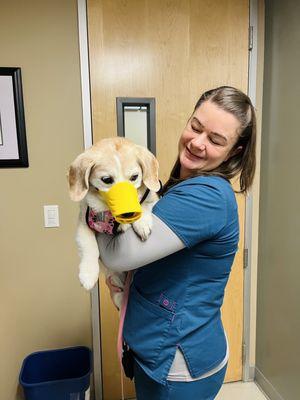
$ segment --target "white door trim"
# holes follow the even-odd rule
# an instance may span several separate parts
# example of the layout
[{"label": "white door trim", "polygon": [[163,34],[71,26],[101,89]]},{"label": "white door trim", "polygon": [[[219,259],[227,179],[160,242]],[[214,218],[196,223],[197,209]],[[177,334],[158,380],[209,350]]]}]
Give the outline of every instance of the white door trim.
[{"label": "white door trim", "polygon": [[87,7],[86,0],[78,0],[78,21],[79,39],[80,61],[81,77],[82,99],[83,120],[84,136],[84,145],[85,149],[91,146],[93,141],[92,124],[91,110],[90,91],[89,61],[88,40],[87,13]]},{"label": "white door trim", "polygon": [[[79,39],[80,61],[81,79],[82,101],[83,122],[84,142],[84,149],[89,148],[93,143],[92,121],[91,108],[91,100],[89,66],[88,35],[87,16],[87,7],[86,0],[77,0],[78,14],[78,27]],[[91,306],[92,328],[93,350],[93,376],[95,400],[103,400],[102,369],[101,345],[100,312],[99,282],[91,292]]]},{"label": "white door trim", "polygon": [[[253,206],[253,189],[246,197],[245,224],[245,234],[244,241],[245,251],[244,286],[244,297],[243,350],[243,381],[250,381],[254,379],[255,366],[250,354],[255,352],[255,328],[252,316],[256,311],[256,298],[252,297],[254,292],[256,297],[256,290],[253,291],[253,275],[256,274],[257,260],[257,254],[254,254],[253,247],[253,234],[258,235],[258,231],[254,233],[253,221],[258,210],[255,210]],[[249,22],[249,51],[248,74],[248,94],[255,108],[257,101],[257,74],[258,52],[258,0],[250,0],[249,5],[250,9]]]}]

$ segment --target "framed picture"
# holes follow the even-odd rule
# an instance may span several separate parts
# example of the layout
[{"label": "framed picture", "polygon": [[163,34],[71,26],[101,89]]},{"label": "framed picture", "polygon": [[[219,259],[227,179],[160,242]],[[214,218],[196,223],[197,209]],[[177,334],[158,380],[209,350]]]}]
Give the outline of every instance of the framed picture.
[{"label": "framed picture", "polygon": [[0,67],[0,168],[29,167],[27,147],[25,124],[23,100],[21,74],[21,68],[14,68]]}]

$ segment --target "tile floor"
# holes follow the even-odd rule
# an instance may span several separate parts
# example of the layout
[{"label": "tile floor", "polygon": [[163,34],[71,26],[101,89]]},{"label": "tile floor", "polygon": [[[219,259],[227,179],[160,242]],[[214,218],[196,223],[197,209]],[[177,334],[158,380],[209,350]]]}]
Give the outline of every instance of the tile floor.
[{"label": "tile floor", "polygon": [[233,383],[229,383],[223,385],[221,390],[215,400],[268,400],[268,397],[265,396],[259,388],[254,382],[237,382]]}]

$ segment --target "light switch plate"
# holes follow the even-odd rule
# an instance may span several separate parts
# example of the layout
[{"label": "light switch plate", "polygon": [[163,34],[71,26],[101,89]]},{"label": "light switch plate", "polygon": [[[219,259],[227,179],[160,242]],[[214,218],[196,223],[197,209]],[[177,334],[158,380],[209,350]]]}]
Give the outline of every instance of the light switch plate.
[{"label": "light switch plate", "polygon": [[44,205],[44,226],[47,227],[59,227],[59,214],[58,205]]}]

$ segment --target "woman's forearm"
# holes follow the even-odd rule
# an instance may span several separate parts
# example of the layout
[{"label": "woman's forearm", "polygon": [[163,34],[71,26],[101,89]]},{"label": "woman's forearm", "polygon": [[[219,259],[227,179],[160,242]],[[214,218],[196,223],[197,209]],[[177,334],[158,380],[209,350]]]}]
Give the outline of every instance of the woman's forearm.
[{"label": "woman's forearm", "polygon": [[157,217],[153,213],[153,225],[151,233],[149,237],[146,241],[142,241],[137,235],[131,227],[125,232],[114,236],[103,234],[98,234],[97,239],[101,260],[108,268],[118,272],[132,270],[150,263],[183,249],[185,245],[171,229]]}]

